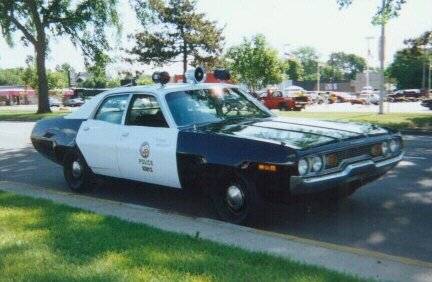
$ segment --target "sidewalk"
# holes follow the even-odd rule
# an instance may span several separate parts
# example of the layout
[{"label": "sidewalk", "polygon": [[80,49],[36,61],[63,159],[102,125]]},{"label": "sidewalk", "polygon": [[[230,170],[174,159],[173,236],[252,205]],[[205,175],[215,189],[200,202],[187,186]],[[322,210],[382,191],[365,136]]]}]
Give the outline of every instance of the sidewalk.
[{"label": "sidewalk", "polygon": [[221,243],[235,246],[252,251],[263,252],[318,266],[367,278],[373,278],[388,281],[432,281],[432,264],[430,263],[392,256],[299,238],[271,233],[203,218],[193,218],[165,212],[160,210],[143,206],[128,204],[80,195],[50,190],[29,185],[0,181],[0,190],[37,198],[47,199],[60,203],[105,215],[117,217],[128,221],[150,225],[163,230],[186,234]]}]

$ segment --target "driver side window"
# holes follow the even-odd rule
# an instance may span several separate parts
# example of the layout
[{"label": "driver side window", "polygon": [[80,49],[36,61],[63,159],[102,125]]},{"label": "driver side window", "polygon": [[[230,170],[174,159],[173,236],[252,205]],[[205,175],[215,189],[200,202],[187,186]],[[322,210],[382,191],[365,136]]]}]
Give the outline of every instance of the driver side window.
[{"label": "driver side window", "polygon": [[159,104],[157,100],[154,96],[148,95],[134,95],[130,104],[126,118],[126,125],[144,126],[153,127],[169,127],[163,114]]}]

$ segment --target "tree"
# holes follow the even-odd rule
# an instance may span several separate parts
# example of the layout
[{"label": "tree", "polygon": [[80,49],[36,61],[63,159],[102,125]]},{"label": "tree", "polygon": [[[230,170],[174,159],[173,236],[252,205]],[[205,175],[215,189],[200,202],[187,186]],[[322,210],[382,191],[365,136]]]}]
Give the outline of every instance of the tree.
[{"label": "tree", "polygon": [[112,63],[112,59],[106,54],[102,52],[99,52],[95,54],[94,62],[91,64],[88,62],[86,62],[86,67],[87,71],[90,75],[88,79],[87,79],[81,83],[80,82],[80,86],[88,88],[110,88],[120,86],[120,79],[108,79],[106,70],[108,65]]},{"label": "tree", "polygon": [[410,47],[413,51],[420,50],[427,51],[425,50],[431,51],[432,49],[432,29],[431,31],[427,31],[425,32],[420,36],[416,38],[405,40],[404,43]]},{"label": "tree", "polygon": [[340,81],[344,80],[344,74],[341,69],[338,68],[327,64],[320,66],[320,78],[321,82],[333,82]]},{"label": "tree", "polygon": [[317,78],[317,74],[318,62],[319,56],[316,50],[312,47],[304,46],[306,47],[301,47],[294,51],[293,50],[293,55],[300,61],[303,67],[304,71],[304,80],[316,80]]},{"label": "tree", "polygon": [[329,60],[327,61],[327,65],[332,68],[342,73],[342,80],[351,80],[355,79],[357,73],[363,72],[366,67],[366,60],[363,58],[354,54],[347,54],[343,52],[331,53]]},{"label": "tree", "polygon": [[222,43],[224,39],[222,35],[223,29],[216,26],[216,23],[205,19],[205,14],[196,12],[196,1],[192,0],[169,0],[167,4],[162,0],[136,0],[134,5],[137,15],[145,30],[134,35],[135,45],[128,53],[134,57],[128,61],[136,61],[147,64],[151,63],[159,65],[181,61],[183,65],[183,74],[187,69],[188,63],[212,65],[215,61],[222,51]]},{"label": "tree", "polygon": [[429,59],[427,55],[422,52],[418,49],[407,48],[397,52],[392,63],[388,68],[386,72],[389,77],[393,78],[397,81],[397,85],[398,89],[421,88],[422,86],[423,64],[429,64]]},{"label": "tree", "polygon": [[67,86],[70,87],[71,85],[71,75],[76,72],[75,71],[73,67],[69,64],[68,63],[64,63],[61,65],[57,65],[56,67],[56,71],[61,72],[62,72],[66,75],[67,81]]},{"label": "tree", "polygon": [[75,46],[80,46],[85,56],[90,57],[97,51],[101,49],[105,49],[109,47],[105,36],[105,29],[113,25],[118,26],[118,19],[116,5],[118,0],[84,0],[80,1],[60,0],[53,0],[49,1],[39,0],[2,0],[0,3],[0,24],[3,35],[9,44],[13,46],[13,35],[18,31],[22,34],[22,39],[25,45],[32,45],[35,51],[38,82],[38,92],[39,98],[38,113],[50,112],[48,100],[48,82],[47,71],[45,66],[47,54],[49,50],[49,40],[54,37],[58,37],[67,35]]},{"label": "tree", "polygon": [[[377,11],[373,18],[373,23],[375,24],[379,24],[387,22],[390,19],[399,15],[399,12],[404,4],[408,1],[406,0],[385,0],[384,5],[385,3],[384,7],[380,6],[377,9]],[[344,8],[349,6],[352,4],[353,0],[336,0],[339,5],[340,8]],[[378,1],[378,2],[381,6],[382,1]]]},{"label": "tree", "polygon": [[261,88],[271,84],[276,84],[282,81],[285,68],[283,61],[279,58],[278,53],[275,49],[269,47],[264,36],[262,35],[257,35],[250,40],[244,39],[243,43],[237,46],[231,47],[227,52],[226,57],[230,64],[230,68],[233,74],[234,78],[241,82],[246,84],[252,91],[256,91]]},{"label": "tree", "polygon": [[8,69],[0,69],[0,85],[22,85],[23,83],[22,77],[23,69],[21,68],[12,68]]},{"label": "tree", "polygon": [[303,66],[298,60],[292,59],[287,59],[286,62],[286,66],[285,73],[288,77],[289,79],[297,81],[302,81],[304,76],[304,71]]}]

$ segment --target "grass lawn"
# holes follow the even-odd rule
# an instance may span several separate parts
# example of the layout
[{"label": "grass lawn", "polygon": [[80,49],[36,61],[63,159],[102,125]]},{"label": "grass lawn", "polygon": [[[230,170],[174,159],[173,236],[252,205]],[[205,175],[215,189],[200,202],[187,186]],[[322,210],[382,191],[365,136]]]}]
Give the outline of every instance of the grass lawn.
[{"label": "grass lawn", "polygon": [[404,113],[391,113],[383,115],[379,115],[374,113],[358,113],[350,112],[352,113],[332,112],[281,112],[280,115],[283,116],[294,117],[309,118],[327,120],[337,120],[346,121],[365,122],[372,123],[397,129],[411,129],[432,130],[432,114]]},{"label": "grass lawn", "polygon": [[103,216],[43,200],[38,200],[0,191],[0,280],[8,281],[146,281],[150,280],[157,281],[359,281],[355,278],[316,267],[304,265],[268,255],[248,252],[236,248],[224,246],[204,240],[162,231],[143,225],[126,222],[115,218]]},{"label": "grass lawn", "polygon": [[67,114],[70,112],[55,112],[44,114],[36,114],[35,112],[27,111],[26,111],[4,110],[0,109],[0,121],[35,121],[48,117],[53,117],[62,116]]}]

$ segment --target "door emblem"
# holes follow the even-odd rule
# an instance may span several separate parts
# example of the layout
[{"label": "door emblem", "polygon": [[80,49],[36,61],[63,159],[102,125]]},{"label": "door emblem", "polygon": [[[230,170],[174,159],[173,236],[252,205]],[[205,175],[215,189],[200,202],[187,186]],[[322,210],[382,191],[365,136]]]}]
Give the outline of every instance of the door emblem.
[{"label": "door emblem", "polygon": [[149,142],[143,142],[139,150],[142,157],[146,159],[147,158],[150,156],[150,147],[148,143]]}]

